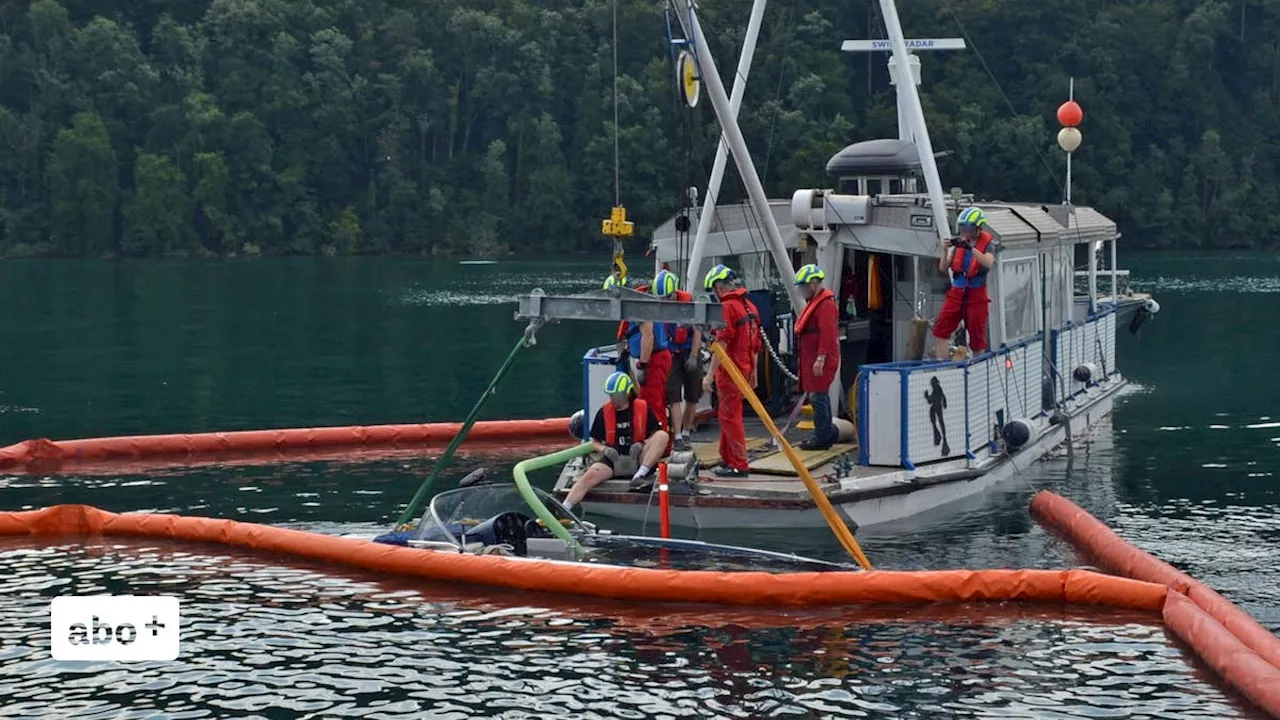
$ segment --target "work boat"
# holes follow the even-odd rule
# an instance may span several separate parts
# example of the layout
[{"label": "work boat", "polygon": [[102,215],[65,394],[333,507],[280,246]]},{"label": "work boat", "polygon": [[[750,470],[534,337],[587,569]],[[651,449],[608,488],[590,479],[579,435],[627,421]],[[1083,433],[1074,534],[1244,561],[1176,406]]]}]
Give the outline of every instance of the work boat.
[{"label": "work boat", "polygon": [[[898,99],[899,137],[857,141],[832,157],[826,167],[835,189],[798,189],[790,199],[766,199],[693,9],[677,0],[675,10],[725,136],[702,209],[687,208],[657,229],[651,244],[656,266],[679,273],[696,299],[693,310],[681,310],[676,302],[642,301],[632,289],[611,289],[553,301],[537,293],[523,300],[518,318],[700,321],[713,325],[714,304],[702,293],[702,275],[719,262],[736,270],[761,312],[766,338],[759,391],[771,414],[786,415],[795,361],[791,323],[804,303],[791,283],[793,268],[812,261],[824,269],[826,286],[841,296],[846,277],[865,289],[842,303],[840,374],[832,390],[832,406],[848,419],[840,442],[827,450],[795,453],[830,503],[859,528],[893,522],[973,495],[1012,475],[1108,415],[1126,381],[1116,358],[1117,335],[1126,325],[1133,331],[1159,309],[1151,297],[1128,290],[1117,264],[1118,230],[1111,218],[1070,202],[1070,157],[1080,143],[1078,105],[1069,100],[1059,141],[1068,156],[1065,201],[1054,203],[992,201],[953,188],[944,193],[918,96],[919,50],[961,49],[963,40],[905,40],[892,0],[880,1],[889,40],[845,42],[845,50],[891,51],[889,69]],[[798,464],[782,453],[782,441],[763,431],[766,424],[749,429],[750,475],[720,479],[704,471],[719,465],[714,423],[695,434],[694,457],[672,457],[671,523],[699,527],[813,527],[825,522]],[[934,345],[929,322],[941,307],[950,279],[937,271],[940,243],[948,240],[960,209],[980,207],[1000,251],[988,275],[990,351],[971,357],[962,347],[946,362],[922,357]],[[638,520],[651,500],[647,494],[629,492],[625,478],[601,484],[582,502],[588,513]],[[588,349],[583,360],[583,433],[604,401],[603,382],[616,363],[612,345]],[[727,145],[751,200],[741,205],[714,206]],[[565,465],[553,491],[562,498],[587,461],[581,458]],[[738,101],[745,72],[741,64],[733,92]],[[902,82],[903,67],[911,68],[911,81]]]},{"label": "work boat", "polygon": [[456,555],[499,556],[514,562],[536,560],[563,563],[680,570],[787,573],[861,570],[859,566],[758,549],[670,538],[617,534],[577,517],[544,491],[532,487],[525,473],[591,450],[587,444],[523,461],[514,468],[515,484],[502,480],[488,482],[483,469],[471,473],[454,489],[435,494],[416,523],[376,537],[353,535],[347,537]]}]

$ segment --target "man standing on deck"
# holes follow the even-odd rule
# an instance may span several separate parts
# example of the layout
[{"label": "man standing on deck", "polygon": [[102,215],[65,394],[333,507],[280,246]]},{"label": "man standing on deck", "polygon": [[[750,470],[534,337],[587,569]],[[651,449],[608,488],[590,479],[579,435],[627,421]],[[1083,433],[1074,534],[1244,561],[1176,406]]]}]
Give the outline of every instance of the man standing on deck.
[{"label": "man standing on deck", "polygon": [[[629,371],[639,388],[639,397],[645,400],[649,407],[659,419],[663,429],[667,429],[667,385],[672,366],[668,324],[656,324],[652,322],[631,323],[623,320],[619,325],[617,338],[618,342],[620,371]],[[641,285],[635,289],[639,292],[649,292],[649,286]],[[622,360],[624,353],[629,359],[629,365]]]},{"label": "man standing on deck", "polygon": [[983,228],[987,223],[984,212],[978,207],[968,207],[957,216],[957,227],[962,237],[943,242],[938,268],[941,273],[950,270],[952,286],[946,294],[943,305],[934,323],[935,357],[941,360],[949,359],[949,341],[963,319],[965,325],[970,350],[975,357],[988,349],[987,331],[989,302],[986,287],[987,276],[995,261],[996,246],[990,233]]},{"label": "man standing on deck", "polygon": [[630,375],[615,371],[606,380],[603,388],[610,400],[596,412],[590,431],[591,443],[595,451],[586,470],[576,479],[562,504],[568,511],[580,502],[591,489],[614,477],[623,477],[635,467],[630,490],[645,491],[652,487],[652,472],[664,454],[670,439],[669,434],[662,430],[655,414],[643,400],[635,397],[635,387]]},{"label": "man standing on deck", "polygon": [[[689,450],[690,437],[696,418],[697,406],[702,394],[702,381],[701,355],[702,343],[701,332],[690,325],[677,325],[673,323],[667,327],[673,355],[666,399],[670,412],[670,430],[676,450]],[[653,286],[655,294],[660,298],[692,303],[693,294],[678,289],[678,280],[674,273],[664,269],[656,275]]]},{"label": "man standing on deck", "polygon": [[807,303],[794,325],[794,334],[797,340],[801,391],[807,393],[813,412],[814,436],[800,444],[800,448],[807,450],[824,450],[835,444],[839,434],[833,424],[829,391],[839,366],[838,310],[832,290],[823,287],[824,273],[816,264],[808,264],[800,268],[795,277],[795,284],[801,287]]},{"label": "man standing on deck", "polygon": [[[756,384],[756,361],[762,342],[759,311],[747,297],[747,289],[735,285],[736,274],[725,265],[717,265],[708,272],[704,280],[704,288],[718,296],[722,305],[722,316],[725,326],[716,333],[715,340],[723,346],[731,360],[753,388]],[[713,354],[710,367],[703,382],[704,391],[709,391],[713,376],[718,399],[717,418],[721,433],[719,447],[721,463],[713,472],[719,477],[743,477],[749,474],[745,426],[743,420],[743,395],[725,370],[719,367],[719,356]]]}]

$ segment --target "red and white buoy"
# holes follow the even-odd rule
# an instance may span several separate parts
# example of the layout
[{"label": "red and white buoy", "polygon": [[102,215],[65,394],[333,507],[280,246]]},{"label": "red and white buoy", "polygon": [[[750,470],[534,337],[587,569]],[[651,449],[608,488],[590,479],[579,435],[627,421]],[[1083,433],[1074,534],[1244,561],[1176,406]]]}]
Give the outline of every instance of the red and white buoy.
[{"label": "red and white buoy", "polygon": [[1083,121],[1083,111],[1079,104],[1074,101],[1074,78],[1070,80],[1069,99],[1060,106],[1057,111],[1057,119],[1062,126],[1057,135],[1057,141],[1061,149],[1067,153],[1067,172],[1065,194],[1065,201],[1066,205],[1071,205],[1071,161],[1073,153],[1077,150],[1082,141],[1082,135],[1077,126]]}]

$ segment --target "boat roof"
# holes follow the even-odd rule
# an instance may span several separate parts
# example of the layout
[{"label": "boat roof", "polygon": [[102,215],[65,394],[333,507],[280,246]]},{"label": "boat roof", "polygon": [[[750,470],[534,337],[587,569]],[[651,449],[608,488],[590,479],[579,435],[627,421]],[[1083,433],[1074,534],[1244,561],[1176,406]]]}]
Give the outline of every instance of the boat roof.
[{"label": "boat roof", "polygon": [[[769,252],[763,227],[750,203],[742,203],[718,205],[714,208],[704,253],[706,257],[721,257]],[[678,215],[674,215],[654,230],[652,244],[659,262],[674,262],[687,258],[701,217],[701,207],[689,211],[690,229],[687,234],[678,233],[675,226]],[[771,199],[769,204],[786,246],[789,250],[798,247],[799,232],[791,218],[791,199]]]},{"label": "boat roof", "polygon": [[[990,228],[1004,248],[1050,244],[1081,244],[1112,240],[1118,237],[1117,223],[1091,207],[1019,202],[977,201],[962,197],[947,210],[951,219],[963,207],[975,205],[985,210]],[[913,219],[931,202],[925,193],[870,196],[871,224],[835,226],[835,237],[848,246],[868,251],[913,256],[931,256],[936,253],[937,241],[932,227],[913,226]],[[768,253],[763,231],[749,202],[716,206],[704,252],[707,258]],[[651,244],[659,262],[675,262],[687,257],[695,233],[679,234],[675,228],[677,216],[672,216],[654,231]],[[794,224],[791,213],[791,200],[772,199],[770,205],[787,249],[797,249],[801,232]],[[700,208],[690,211],[691,226],[696,229]],[[851,198],[855,196],[827,195],[828,204],[836,198]]]}]

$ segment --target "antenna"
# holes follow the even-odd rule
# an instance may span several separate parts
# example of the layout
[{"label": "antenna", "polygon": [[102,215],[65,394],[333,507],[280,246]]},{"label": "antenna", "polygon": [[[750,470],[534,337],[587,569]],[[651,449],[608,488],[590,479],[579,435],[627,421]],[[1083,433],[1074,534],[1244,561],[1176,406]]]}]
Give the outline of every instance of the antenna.
[{"label": "antenna", "polygon": [[1079,147],[1082,141],[1082,134],[1077,127],[1083,119],[1083,112],[1079,104],[1074,101],[1074,78],[1070,78],[1069,99],[1057,109],[1057,118],[1062,126],[1057,136],[1058,145],[1066,152],[1066,176],[1064,205],[1071,206],[1072,156]]},{"label": "antenna", "polygon": [[[842,43],[841,50],[847,52],[889,52],[888,66],[891,82],[897,89],[897,116],[900,140],[914,143],[915,139],[909,121],[909,114],[905,107],[904,91],[899,82],[900,77],[893,51],[892,41],[888,39],[874,40],[847,40]],[[920,61],[914,51],[937,51],[962,50],[967,47],[963,38],[928,38],[926,39],[909,39],[904,42],[909,52],[907,56],[913,82],[917,86],[921,85]]]}]

